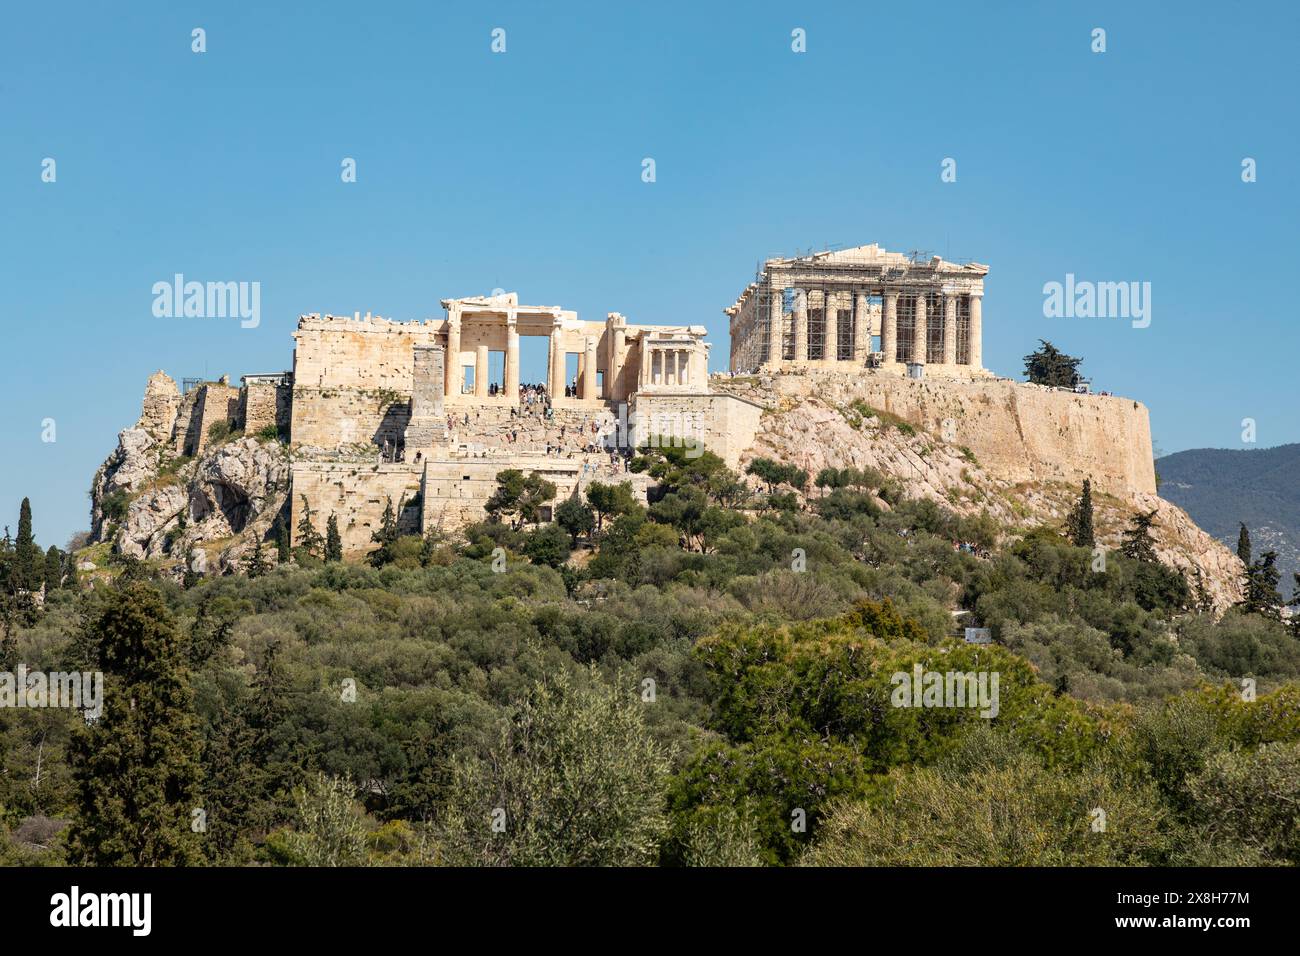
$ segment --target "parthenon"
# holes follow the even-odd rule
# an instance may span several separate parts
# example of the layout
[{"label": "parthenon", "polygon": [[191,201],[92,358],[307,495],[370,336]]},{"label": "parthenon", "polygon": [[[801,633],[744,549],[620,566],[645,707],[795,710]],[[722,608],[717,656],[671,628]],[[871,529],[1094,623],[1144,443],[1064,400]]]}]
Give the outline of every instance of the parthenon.
[{"label": "parthenon", "polygon": [[898,374],[970,377],[989,375],[982,367],[982,295],[987,266],[885,251],[877,244],[765,261],[753,281],[725,312],[730,317],[730,370],[746,373],[761,368],[870,366]]}]

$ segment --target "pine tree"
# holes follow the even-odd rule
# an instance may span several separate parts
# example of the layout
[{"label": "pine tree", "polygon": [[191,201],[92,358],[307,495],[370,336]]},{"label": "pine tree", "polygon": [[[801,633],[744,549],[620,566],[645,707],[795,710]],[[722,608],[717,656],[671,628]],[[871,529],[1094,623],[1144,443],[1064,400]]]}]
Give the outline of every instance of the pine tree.
[{"label": "pine tree", "polygon": [[161,594],[146,581],[130,580],[111,591],[90,624],[91,637],[98,645],[99,664],[105,674],[101,717],[77,733],[69,749],[74,778],[76,814],[68,833],[69,861],[77,865],[134,866],[194,865],[201,857],[198,839],[191,825],[201,807],[200,735],[178,630]]},{"label": "pine tree", "polygon": [[287,525],[281,516],[277,516],[274,531],[277,548],[277,562],[281,565],[287,565],[291,560],[291,541]]},{"label": "pine tree", "polygon": [[325,561],[330,562],[337,562],[342,560],[343,555],[341,538],[336,514],[332,513],[328,519],[325,548]]},{"label": "pine tree", "polygon": [[35,590],[39,588],[42,574],[43,561],[39,549],[34,540],[32,530],[32,515],[29,498],[23,497],[21,504],[17,538],[15,544],[15,581],[18,588],[25,590]]},{"label": "pine tree", "polygon": [[1244,523],[1240,523],[1240,528],[1237,545],[1237,555],[1242,562],[1244,567],[1248,568],[1252,562],[1252,550],[1250,536],[1247,528]]},{"label": "pine tree", "polygon": [[1093,513],[1090,478],[1084,478],[1081,495],[1067,519],[1067,534],[1073,544],[1077,547],[1095,548],[1095,540],[1093,524]]},{"label": "pine tree", "polygon": [[1244,609],[1251,613],[1257,613],[1275,619],[1279,618],[1283,599],[1278,589],[1280,576],[1275,566],[1277,556],[1276,552],[1270,550],[1263,553],[1248,568],[1246,577],[1245,596],[1243,603]]},{"label": "pine tree", "polygon": [[1124,532],[1121,551],[1126,557],[1143,562],[1154,563],[1158,561],[1151,532],[1157,511],[1153,510],[1149,512],[1138,512],[1131,520],[1130,527]]},{"label": "pine tree", "polygon": [[1077,368],[1083,359],[1065,354],[1048,341],[1040,339],[1040,348],[1024,358],[1025,371],[1029,382],[1053,387],[1073,388],[1082,380]]}]

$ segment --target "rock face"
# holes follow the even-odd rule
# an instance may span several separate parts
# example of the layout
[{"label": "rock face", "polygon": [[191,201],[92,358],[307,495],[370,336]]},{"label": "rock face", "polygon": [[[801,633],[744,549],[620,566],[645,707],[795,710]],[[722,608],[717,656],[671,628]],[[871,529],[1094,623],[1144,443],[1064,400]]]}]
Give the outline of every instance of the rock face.
[{"label": "rock face", "polygon": [[[1062,523],[1079,495],[1079,481],[1055,475],[1051,462],[1022,462],[1007,468],[999,457],[988,463],[955,430],[945,439],[943,423],[933,428],[928,420],[915,422],[869,403],[863,396],[873,393],[840,384],[833,388],[799,389],[797,396],[766,377],[729,386],[725,378],[716,384],[722,388],[736,387],[746,398],[766,406],[752,445],[742,456],[741,468],[761,456],[797,465],[814,477],[823,467],[872,467],[900,482],[909,496],[933,499],[960,514],[985,512],[1007,528]],[[1145,480],[1130,488],[1113,478],[1099,487],[1094,480],[1094,520],[1099,546],[1116,550],[1131,517],[1140,511],[1157,511],[1154,533],[1160,559],[1185,571],[1190,584],[1199,570],[1202,584],[1219,610],[1240,599],[1240,562],[1229,549],[1196,526],[1184,511],[1144,489]]]},{"label": "rock face", "polygon": [[[265,537],[287,500],[289,485],[289,458],[282,444],[243,438],[214,447],[197,460],[185,462],[168,472],[160,466],[168,452],[139,427],[122,431],[118,447],[100,470],[92,495],[93,540],[113,540],[117,552],[136,558],[174,558],[190,568],[223,571],[238,565],[259,539]],[[132,495],[123,517],[114,520],[105,514],[107,498],[119,491]]]},{"label": "rock face", "polygon": [[1094,488],[1119,494],[1156,492],[1148,413],[1141,403],[1118,396],[1081,394],[998,378],[914,380],[867,370],[845,371],[809,370],[803,373],[769,375],[745,379],[713,378],[712,387],[769,406],[816,398],[835,406],[847,406],[856,401],[903,420],[958,447],[968,447],[991,473],[1015,482],[1078,481],[1091,477]]}]

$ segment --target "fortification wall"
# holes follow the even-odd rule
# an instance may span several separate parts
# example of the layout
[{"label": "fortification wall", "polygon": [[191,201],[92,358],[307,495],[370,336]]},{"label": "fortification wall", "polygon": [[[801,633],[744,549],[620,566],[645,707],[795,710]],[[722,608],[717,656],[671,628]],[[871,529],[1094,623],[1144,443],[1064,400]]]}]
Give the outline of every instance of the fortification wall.
[{"label": "fortification wall", "polygon": [[764,408],[751,400],[727,394],[687,394],[640,393],[634,397],[631,408],[635,416],[635,440],[639,442],[655,435],[702,441],[706,449],[721,457],[731,469],[737,468],[744,451],[752,445]]},{"label": "fortification wall", "polygon": [[443,323],[439,321],[401,323],[380,319],[361,320],[328,317],[302,319],[295,333],[294,382],[299,388],[322,388],[391,389],[411,394],[414,378],[414,345],[437,345],[437,334]]},{"label": "fortification wall", "polygon": [[240,425],[249,436],[255,436],[264,428],[274,426],[282,437],[290,433],[292,406],[292,391],[290,387],[263,381],[253,381],[241,389],[241,410]]},{"label": "fortification wall", "polygon": [[331,514],[336,514],[345,556],[355,556],[375,549],[370,535],[380,527],[383,513],[390,497],[395,510],[404,501],[406,505],[399,516],[399,526],[404,533],[420,534],[419,497],[422,479],[420,466],[407,463],[385,464],[369,464],[358,462],[331,462],[299,461],[292,464],[291,531],[293,543],[298,544],[297,527],[302,514],[303,494],[307,498],[313,513],[313,524],[323,537]]},{"label": "fortification wall", "polygon": [[373,444],[381,447],[386,438],[396,444],[402,438],[409,420],[409,392],[384,392],[377,389],[298,387],[293,388],[291,434],[293,447],[332,448],[357,444]]},{"label": "fortification wall", "polygon": [[740,379],[716,376],[713,386],[772,405],[815,396],[827,402],[849,404],[856,400],[896,416],[955,445],[968,447],[991,476],[1011,481],[1066,481],[1074,484],[1089,476],[1099,489],[1129,498],[1135,493],[1156,494],[1148,409],[1138,401],[1114,396],[1084,395],[1000,379],[919,381],[857,370],[852,374],[823,372]]}]

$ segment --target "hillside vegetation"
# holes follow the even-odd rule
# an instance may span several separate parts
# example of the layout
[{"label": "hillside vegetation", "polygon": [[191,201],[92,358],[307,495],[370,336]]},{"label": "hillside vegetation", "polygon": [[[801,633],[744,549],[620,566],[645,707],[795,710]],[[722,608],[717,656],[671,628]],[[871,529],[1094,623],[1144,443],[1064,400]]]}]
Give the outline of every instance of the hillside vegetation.
[{"label": "hillside vegetation", "polygon": [[[328,536],[289,551],[287,540],[260,545],[240,574],[172,581],[149,562],[119,555],[94,588],[31,578],[7,543],[1,561],[5,669],[105,671],[104,713],[90,724],[76,710],[0,708],[0,850],[8,863],[406,865],[1296,864],[1300,859],[1300,645],[1270,604],[1214,616],[1197,584],[1161,562],[1139,522],[1099,569],[1081,517],[1009,536],[988,514],[958,514],[867,468],[816,473],[762,459],[738,476],[714,456],[645,448],[632,466],[657,482],[649,509],[616,487],[596,485],[557,507],[557,524],[534,524],[547,483],[505,474],[486,520],[459,539],[403,537],[386,521],[368,564],[333,561]],[[895,676],[922,670],[998,676],[997,713],[966,706],[899,706]],[[965,644],[958,635],[963,625],[990,627],[995,644]]]}]

